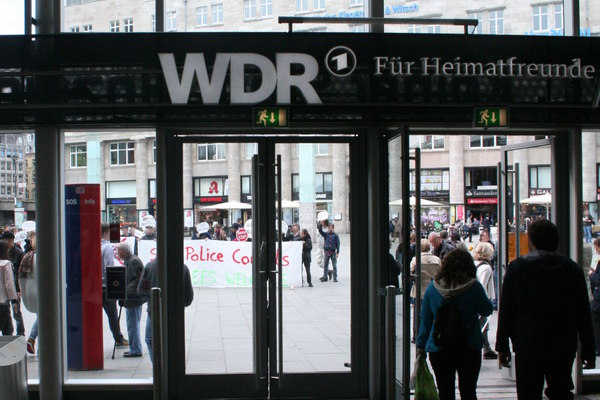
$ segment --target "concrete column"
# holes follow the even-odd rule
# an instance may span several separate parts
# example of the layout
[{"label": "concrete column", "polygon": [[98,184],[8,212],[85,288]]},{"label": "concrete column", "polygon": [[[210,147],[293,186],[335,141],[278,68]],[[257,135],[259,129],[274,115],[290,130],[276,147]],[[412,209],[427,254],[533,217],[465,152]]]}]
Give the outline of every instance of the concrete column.
[{"label": "concrete column", "polygon": [[39,330],[38,346],[39,352],[39,361],[40,399],[45,400],[62,399],[63,369],[62,318],[61,297],[62,299],[61,280],[62,265],[61,260],[61,226],[63,187],[60,177],[63,170],[61,148],[62,144],[60,132],[56,128],[48,127],[35,129],[36,159],[36,174],[37,196],[36,205],[37,235],[38,239],[37,246],[38,324]]},{"label": "concrete column", "polygon": [[331,145],[332,149],[332,163],[333,185],[333,198],[332,211],[334,214],[338,212],[342,213],[342,221],[333,221],[336,228],[336,232],[341,233],[348,233],[348,189],[347,191],[348,167],[346,157],[346,152],[348,145],[344,143],[336,143]]},{"label": "concrete column", "polygon": [[596,202],[597,184],[596,152],[597,134],[594,132],[582,132],[582,167],[583,189],[583,202],[594,203]]},{"label": "concrete column", "polygon": [[299,223],[301,228],[307,229],[314,242],[317,242],[316,217],[315,190],[315,157],[313,144],[298,144],[299,150],[299,199],[300,203],[299,212]]},{"label": "concrete column", "polygon": [[106,208],[106,184],[105,171],[108,164],[106,157],[106,142],[100,142],[99,149],[98,148],[99,154],[99,158],[101,167],[99,173],[100,192],[101,202],[101,210],[107,211]]},{"label": "concrete column", "polygon": [[145,139],[135,140],[135,164],[136,172],[135,170],[136,180],[136,206],[137,210],[144,210],[148,209],[148,178],[147,167],[148,163],[147,150],[147,140]]},{"label": "concrete column", "polygon": [[291,152],[292,144],[288,143],[283,143],[281,144],[277,144],[277,154],[281,154],[282,164],[282,199],[287,200],[292,200],[292,194],[291,171],[292,171],[291,164]]},{"label": "concrete column", "polygon": [[[389,172],[389,201],[397,200],[401,198],[402,192],[401,156],[401,136],[399,136],[388,142]],[[396,209],[391,211],[398,214],[398,209]]]},{"label": "concrete column", "polygon": [[182,159],[183,167],[183,206],[185,209],[189,209],[193,208],[193,184],[192,169],[195,151],[195,144],[191,143],[183,143],[183,155]]},{"label": "concrete column", "polygon": [[465,186],[464,177],[464,136],[458,135],[448,135],[449,161],[450,196],[450,204],[455,205],[460,205],[464,204],[465,194],[464,190]]},{"label": "concrete column", "polygon": [[226,154],[228,178],[228,185],[229,189],[228,194],[229,201],[233,201],[240,202],[241,196],[240,157],[241,159],[240,150],[240,143],[226,143]]}]

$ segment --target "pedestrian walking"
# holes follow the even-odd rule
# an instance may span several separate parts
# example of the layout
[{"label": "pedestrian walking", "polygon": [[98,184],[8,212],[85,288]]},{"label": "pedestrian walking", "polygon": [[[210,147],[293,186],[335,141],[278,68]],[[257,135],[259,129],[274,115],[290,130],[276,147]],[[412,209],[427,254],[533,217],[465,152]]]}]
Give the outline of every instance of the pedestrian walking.
[{"label": "pedestrian walking", "polygon": [[[421,310],[421,320],[417,343],[417,354],[422,355],[428,354],[436,379],[440,400],[455,400],[455,377],[458,372],[460,396],[462,400],[476,400],[476,387],[481,365],[482,338],[479,320],[480,316],[489,316],[493,309],[483,287],[476,279],[476,270],[471,254],[462,250],[456,250],[449,253],[442,261],[441,269],[426,290]],[[453,325],[456,336],[455,340],[443,347],[436,344],[439,332],[445,332],[444,326],[440,326],[443,319],[447,320],[447,327]],[[434,329],[434,320],[441,318],[435,324],[437,329]]]},{"label": "pedestrian walking", "polygon": [[312,241],[311,237],[307,230],[308,229],[302,229],[300,235],[301,240],[303,241],[302,256],[302,262],[305,268],[307,276],[307,282],[309,287],[313,287],[311,279],[311,274],[310,269],[311,263]]},{"label": "pedestrian walking", "polygon": [[0,239],[0,330],[4,336],[13,334],[13,326],[10,311],[11,306],[14,308],[17,303],[18,299],[16,288],[14,281],[14,274],[11,262],[9,260],[7,243]]},{"label": "pedestrian walking", "polygon": [[103,301],[102,306],[105,312],[109,322],[109,326],[117,347],[118,348],[124,348],[129,346],[129,342],[123,336],[120,329],[117,308],[117,304],[116,300],[107,300],[106,279],[106,267],[113,266],[114,264],[114,252],[113,247],[109,240],[110,236],[110,225],[104,222],[101,226],[101,244],[102,266],[102,295]]},{"label": "pedestrian walking", "polygon": [[[331,280],[333,274],[333,281],[338,283],[337,274],[337,258],[339,254],[340,244],[339,236],[334,232],[335,226],[334,224],[329,224],[327,233],[323,231],[323,220],[318,226],[318,230],[320,234],[324,239],[324,263],[323,268],[324,272],[322,277],[320,279],[321,282],[326,282],[328,279]],[[329,273],[329,264],[330,260],[333,268],[332,275]]]},{"label": "pedestrian walking", "polygon": [[37,309],[38,303],[36,275],[37,275],[36,264],[36,236],[35,231],[28,232],[29,251],[24,255],[18,270],[18,278],[23,304],[28,311],[36,315],[36,319],[32,326],[27,342],[27,352],[31,354],[35,354],[35,345],[38,335],[38,322]]},{"label": "pedestrian walking", "polygon": [[13,317],[16,323],[16,335],[25,336],[25,328],[21,308],[21,292],[18,280],[18,269],[24,253],[19,247],[15,245],[15,235],[11,230],[7,230],[2,233],[1,238],[7,244],[9,253],[8,254],[13,270],[13,277],[17,293],[17,301],[12,306]]},{"label": "pedestrian walking", "polygon": [[582,269],[568,257],[558,254],[559,232],[553,222],[543,219],[532,223],[528,230],[530,253],[511,262],[508,267],[502,288],[496,347],[500,364],[505,365],[511,358],[509,339],[515,352],[517,396],[521,399],[541,399],[545,379],[547,387],[545,394],[551,400],[566,400],[574,398],[571,374],[579,339],[581,343],[581,356],[585,368],[593,368],[595,364],[594,338],[585,278]]},{"label": "pedestrian walking", "polygon": [[126,320],[130,350],[124,353],[124,357],[142,357],[142,345],[140,333],[140,326],[142,306],[145,301],[138,295],[137,290],[138,284],[144,268],[144,264],[137,256],[133,255],[129,246],[127,243],[121,243],[117,248],[119,258],[124,262],[126,270],[126,289],[127,299],[119,304],[126,308]]},{"label": "pedestrian walking", "polygon": [[583,218],[584,237],[586,243],[592,243],[592,227],[595,223],[594,219],[593,219],[589,213],[588,211]]},{"label": "pedestrian walking", "polygon": [[[428,287],[434,278],[440,271],[442,263],[440,258],[431,253],[431,245],[428,239],[421,239],[420,243],[421,261],[420,281],[417,281],[416,270],[416,256],[411,259],[410,267],[411,277],[414,281],[410,293],[413,303],[416,304],[417,298],[417,285],[421,285],[419,302],[422,300]],[[413,318],[413,338],[416,338],[418,333],[416,324],[417,318]]]},{"label": "pedestrian walking", "polygon": [[[494,254],[494,250],[491,244],[486,242],[479,242],[476,246],[472,253],[477,271],[476,274],[478,280],[484,288],[487,297],[493,304],[496,297],[494,285],[493,272],[490,261]],[[489,326],[487,317],[481,316],[480,319],[480,325],[482,330],[483,346],[483,359],[497,359],[497,354],[491,349],[488,337]]]}]

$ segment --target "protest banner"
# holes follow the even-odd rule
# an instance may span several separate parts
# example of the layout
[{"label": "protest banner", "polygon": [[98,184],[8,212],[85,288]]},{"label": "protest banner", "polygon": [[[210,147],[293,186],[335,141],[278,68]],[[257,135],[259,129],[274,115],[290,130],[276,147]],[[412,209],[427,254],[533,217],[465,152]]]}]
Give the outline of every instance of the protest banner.
[{"label": "protest banner", "polygon": [[[252,287],[252,242],[247,242],[204,240],[184,240],[184,262],[190,270],[193,287],[211,287],[215,288],[234,287]],[[284,242],[282,258],[283,270],[283,287],[302,286],[302,242]],[[156,258],[156,242],[152,240],[139,240],[138,245],[138,255],[145,264]]]}]

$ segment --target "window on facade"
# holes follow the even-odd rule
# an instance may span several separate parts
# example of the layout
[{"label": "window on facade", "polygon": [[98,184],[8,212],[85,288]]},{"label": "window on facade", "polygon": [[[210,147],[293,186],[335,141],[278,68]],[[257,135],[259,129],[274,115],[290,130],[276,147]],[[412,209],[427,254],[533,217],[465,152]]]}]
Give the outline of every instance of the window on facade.
[{"label": "window on facade", "polygon": [[441,33],[441,26],[437,25],[432,25],[427,27],[427,33]]},{"label": "window on facade", "polygon": [[85,24],[87,25],[83,25],[83,32],[92,32],[92,25],[90,24]]},{"label": "window on facade", "polygon": [[156,163],[156,140],[153,140],[153,163]]},{"label": "window on facade", "polygon": [[117,20],[113,20],[109,22],[109,28],[110,32],[119,32],[120,22]]},{"label": "window on facade", "polygon": [[126,142],[119,142],[111,143],[110,147],[111,165],[130,165],[135,163],[135,144],[131,141]]},{"label": "window on facade", "polygon": [[465,168],[465,189],[477,189],[481,186],[492,186],[497,185],[497,167],[483,167],[479,168]]},{"label": "window on facade", "polygon": [[563,29],[564,24],[563,19],[563,4],[555,4],[554,7],[554,25],[555,29]]},{"label": "window on facade", "polygon": [[226,160],[225,151],[225,143],[213,143],[209,144],[197,144],[197,160],[199,161],[222,160]]},{"label": "window on facade", "polygon": [[325,10],[326,6],[325,5],[325,0],[314,0],[313,7],[314,11],[316,11]]},{"label": "window on facade", "polygon": [[498,135],[499,136],[489,135],[485,135],[481,136],[477,135],[470,135],[470,147],[473,148],[496,147],[502,146],[506,145],[506,136]]},{"label": "window on facade", "polygon": [[296,13],[299,13],[308,12],[308,0],[296,0]]},{"label": "window on facade", "polygon": [[479,12],[475,12],[477,13],[468,13],[468,19],[473,19],[478,21],[478,23],[477,27],[473,28],[472,34],[483,34],[483,13]]},{"label": "window on facade", "polygon": [[332,192],[333,190],[333,182],[332,173],[316,173],[315,176],[315,193]]},{"label": "window on facade", "polygon": [[12,164],[11,162],[7,162],[6,165],[6,170],[12,170]]},{"label": "window on facade", "polygon": [[529,166],[529,176],[530,178],[529,185],[531,189],[552,189],[552,181],[551,166]]},{"label": "window on facade", "polygon": [[208,25],[208,7],[206,6],[201,6],[196,8],[197,24],[199,26],[204,26]]},{"label": "window on facade", "polygon": [[212,20],[212,24],[222,24],[223,22],[223,4],[221,3],[219,4],[213,4],[211,7]]},{"label": "window on facade", "polygon": [[177,15],[176,11],[168,11],[166,15],[165,28],[166,31],[176,31],[177,29]]},{"label": "window on facade", "polygon": [[410,33],[421,33],[421,26],[417,25],[409,25],[407,29],[407,32]]},{"label": "window on facade", "polygon": [[364,0],[350,0],[350,4],[349,2],[350,7],[361,6],[363,6],[364,2]]},{"label": "window on facade", "polygon": [[[421,180],[420,178],[421,191],[449,191],[449,170],[425,169],[421,171]],[[415,170],[410,171],[410,191],[415,192]]]},{"label": "window on facade", "polygon": [[241,176],[241,187],[242,201],[244,201],[244,195],[251,195],[252,191],[252,183],[251,176]]},{"label": "window on facade", "polygon": [[544,31],[548,29],[548,5],[542,5],[540,6],[533,6],[533,31]]},{"label": "window on facade", "polygon": [[133,18],[125,18],[123,21],[124,32],[133,32]]},{"label": "window on facade", "polygon": [[245,20],[256,19],[257,17],[257,9],[256,0],[244,0],[244,18]]},{"label": "window on facade", "polygon": [[256,143],[246,143],[245,146],[245,158],[247,159],[251,159],[256,153],[257,155],[258,144]]},{"label": "window on facade", "polygon": [[353,25],[349,25],[349,31],[352,32],[366,32],[366,26],[363,24],[358,24],[360,25],[354,24]]},{"label": "window on facade", "polygon": [[422,150],[437,150],[444,149],[445,145],[445,135],[414,135],[410,136],[409,143],[409,148],[419,148]]},{"label": "window on facade", "polygon": [[272,17],[273,13],[273,4],[272,0],[260,0],[261,13],[261,17],[264,18],[268,17]]},{"label": "window on facade", "polygon": [[156,32],[156,19],[155,14],[153,14],[151,15],[152,25],[152,32]]},{"label": "window on facade", "polygon": [[79,32],[80,30],[79,26],[71,26],[69,29],[70,32],[75,33]]},{"label": "window on facade", "polygon": [[493,10],[489,12],[489,18],[490,34],[504,34],[504,27],[503,20],[504,22],[503,10]]}]

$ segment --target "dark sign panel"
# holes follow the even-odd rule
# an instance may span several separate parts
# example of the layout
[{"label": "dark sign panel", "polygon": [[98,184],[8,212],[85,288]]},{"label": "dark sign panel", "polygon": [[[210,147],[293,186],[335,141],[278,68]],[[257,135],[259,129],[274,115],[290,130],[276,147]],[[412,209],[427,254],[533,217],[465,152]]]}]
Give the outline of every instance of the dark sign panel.
[{"label": "dark sign panel", "polygon": [[[286,122],[290,127],[326,121],[356,126],[357,121],[378,120],[380,124],[417,121],[473,124],[473,104],[484,108],[483,121],[495,125],[493,113],[510,106],[511,125],[546,122],[600,123],[599,103],[600,38],[469,35],[271,33],[178,34],[74,34],[36,37],[36,41],[24,36],[0,38],[0,119],[5,124],[33,124],[47,122],[70,124],[129,123],[224,123],[251,126],[258,121],[264,126],[281,126],[281,106],[286,106]],[[268,111],[259,116],[254,109]],[[430,106],[440,104],[432,113]]]}]

